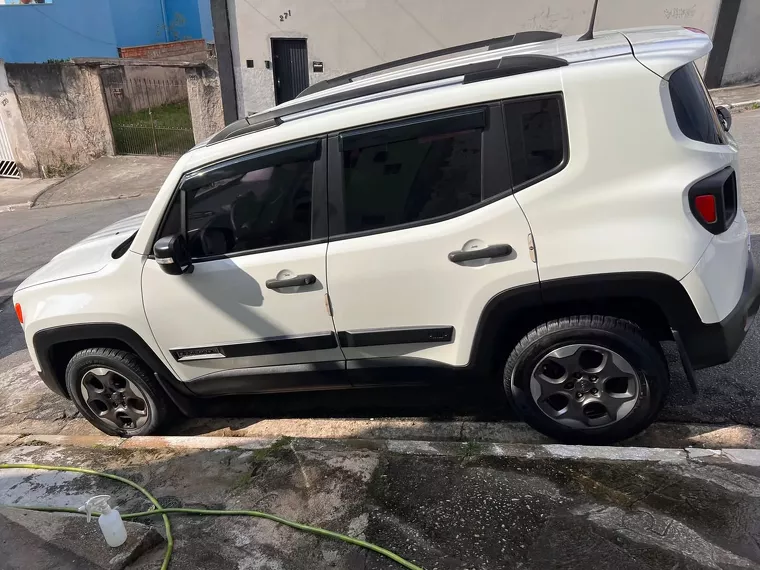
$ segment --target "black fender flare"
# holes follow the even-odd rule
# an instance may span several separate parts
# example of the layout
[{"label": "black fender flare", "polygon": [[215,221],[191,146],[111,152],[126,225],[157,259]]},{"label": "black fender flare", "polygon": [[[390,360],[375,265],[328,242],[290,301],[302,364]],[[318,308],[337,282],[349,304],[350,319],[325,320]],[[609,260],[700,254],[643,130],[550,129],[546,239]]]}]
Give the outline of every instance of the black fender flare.
[{"label": "black fender flare", "polygon": [[614,273],[594,274],[543,281],[518,287],[501,292],[490,299],[480,316],[474,338],[468,368],[478,368],[493,355],[493,348],[489,347],[490,341],[504,325],[519,321],[528,313],[532,316],[528,321],[538,324],[557,317],[556,308],[562,306],[566,311],[578,307],[574,314],[603,309],[605,301],[622,303],[628,300],[641,300],[657,308],[664,318],[668,337],[671,329],[678,331],[691,356],[697,352],[700,331],[709,326],[702,322],[687,292],[678,280],[665,274],[653,272],[620,272]]},{"label": "black fender flare", "polygon": [[37,331],[33,336],[32,342],[41,368],[40,376],[49,388],[60,395],[69,398],[65,385],[65,379],[56,373],[56,368],[52,360],[52,349],[57,345],[73,341],[91,340],[96,341],[105,339],[116,340],[126,345],[153,371],[157,382],[181,412],[187,415],[194,415],[193,394],[174,374],[155,353],[137,332],[124,325],[113,323],[85,323],[54,327]]}]

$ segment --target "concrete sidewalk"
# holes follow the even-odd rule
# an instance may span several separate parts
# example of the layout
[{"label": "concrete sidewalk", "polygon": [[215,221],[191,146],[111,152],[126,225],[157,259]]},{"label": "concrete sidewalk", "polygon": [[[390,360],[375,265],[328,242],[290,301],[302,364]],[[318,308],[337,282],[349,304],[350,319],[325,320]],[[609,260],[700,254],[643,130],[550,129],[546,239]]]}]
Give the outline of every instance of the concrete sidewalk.
[{"label": "concrete sidewalk", "polygon": [[44,207],[147,196],[156,195],[169,172],[176,162],[177,157],[133,156],[100,157],[88,166],[41,194],[34,203],[33,207]]},{"label": "concrete sidewalk", "polygon": [[0,178],[0,212],[6,212],[21,209],[29,209],[40,195],[63,180],[55,178],[47,179],[30,178],[20,179]]},{"label": "concrete sidewalk", "polygon": [[39,179],[35,178],[15,179],[0,178],[0,212],[28,209],[32,207],[45,207],[76,204],[156,195],[169,172],[176,162],[178,157],[132,156],[100,157],[81,170],[66,178]]},{"label": "concrete sidewalk", "polygon": [[[141,437],[130,448],[30,446],[0,448],[0,463],[80,466],[118,474],[146,487],[163,506],[209,509],[254,509],[370,541],[425,569],[520,568],[527,570],[592,567],[601,570],[643,570],[759,568],[760,548],[756,538],[760,520],[760,450],[681,450],[543,445],[517,445],[379,440],[224,440],[203,448],[154,446]],[[320,537],[258,518],[170,515],[175,543],[170,568],[200,569],[389,570],[401,568],[387,558],[341,541]],[[164,533],[160,518],[139,518],[129,531],[145,537],[141,551],[111,549],[113,559],[89,556],[76,539],[86,536],[88,544],[102,539],[84,520],[47,514],[34,515],[37,524],[24,525],[19,511],[5,511],[6,519],[34,534],[22,550],[6,545],[18,569],[35,567],[43,556],[64,561],[84,559],[96,568],[124,567],[138,570],[158,568],[166,547],[165,541],[150,548],[152,531]],[[95,494],[110,494],[122,513],[144,511],[149,506],[144,497],[128,486],[89,475],[14,468],[0,470],[0,504],[78,507]]]}]

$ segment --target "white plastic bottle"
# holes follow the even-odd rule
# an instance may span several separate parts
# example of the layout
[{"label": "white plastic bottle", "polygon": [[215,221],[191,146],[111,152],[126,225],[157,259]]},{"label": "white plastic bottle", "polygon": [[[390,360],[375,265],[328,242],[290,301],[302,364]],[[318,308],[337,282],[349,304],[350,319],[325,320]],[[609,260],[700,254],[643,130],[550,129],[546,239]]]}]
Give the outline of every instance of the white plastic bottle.
[{"label": "white plastic bottle", "polygon": [[98,522],[102,532],[108,545],[112,547],[119,547],[127,540],[127,532],[118,510],[111,508],[108,502],[111,496],[106,495],[101,495],[90,498],[79,510],[87,513],[87,522],[90,522],[92,512],[101,512]]}]

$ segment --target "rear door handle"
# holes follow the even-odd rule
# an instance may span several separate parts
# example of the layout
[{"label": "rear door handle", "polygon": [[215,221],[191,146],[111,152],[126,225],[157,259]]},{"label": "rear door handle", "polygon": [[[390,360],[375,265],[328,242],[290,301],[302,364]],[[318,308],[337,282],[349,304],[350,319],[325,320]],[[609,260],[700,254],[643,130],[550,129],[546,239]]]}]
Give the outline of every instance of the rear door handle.
[{"label": "rear door handle", "polygon": [[302,274],[294,277],[283,279],[271,279],[266,281],[266,288],[274,290],[282,288],[310,285],[316,283],[316,277],[311,274]]},{"label": "rear door handle", "polygon": [[464,251],[461,250],[452,252],[448,254],[448,259],[455,263],[479,259],[502,257],[510,255],[513,249],[509,244],[498,244],[483,248]]}]

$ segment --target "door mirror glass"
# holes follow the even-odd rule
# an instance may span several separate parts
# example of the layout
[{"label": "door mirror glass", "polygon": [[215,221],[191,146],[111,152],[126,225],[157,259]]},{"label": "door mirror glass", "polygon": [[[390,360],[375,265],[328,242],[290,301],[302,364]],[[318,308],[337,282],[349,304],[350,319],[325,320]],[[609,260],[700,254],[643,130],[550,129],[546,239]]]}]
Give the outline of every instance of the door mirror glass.
[{"label": "door mirror glass", "polygon": [[154,254],[156,261],[164,272],[171,275],[178,275],[192,271],[192,266],[187,248],[185,239],[183,235],[179,234],[161,238],[154,244]]},{"label": "door mirror glass", "polygon": [[727,107],[723,106],[716,107],[716,111],[724,130],[728,132],[730,130],[732,123],[732,116],[730,111]]}]

